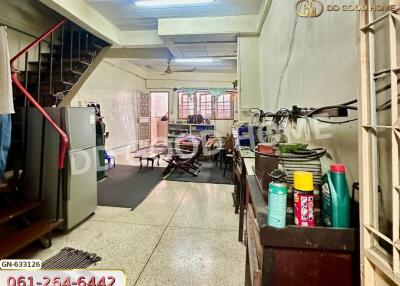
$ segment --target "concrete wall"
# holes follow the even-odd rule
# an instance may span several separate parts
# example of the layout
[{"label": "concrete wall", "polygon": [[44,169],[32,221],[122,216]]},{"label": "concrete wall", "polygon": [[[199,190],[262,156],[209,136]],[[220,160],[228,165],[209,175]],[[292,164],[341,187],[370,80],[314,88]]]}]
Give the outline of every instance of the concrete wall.
[{"label": "concrete wall", "polygon": [[[359,79],[359,69],[357,51],[357,44],[358,22],[356,13],[325,13],[317,18],[298,18],[295,13],[294,1],[273,1],[265,23],[261,32],[259,49],[260,53],[261,107],[266,111],[275,111],[284,107],[291,109],[294,104],[303,107],[317,107],[332,104],[339,104],[357,98],[357,91]],[[315,146],[322,146],[327,148],[335,161],[347,164],[349,184],[358,179],[357,140],[357,122],[338,126],[334,125],[318,124],[313,120],[308,121],[300,119],[297,128],[288,130],[288,134],[292,141],[306,142]],[[336,3],[348,4],[355,1],[344,0]],[[353,113],[351,119],[357,116]]]},{"label": "concrete wall", "polygon": [[109,137],[106,141],[106,149],[117,154],[137,150],[137,128],[136,105],[137,91],[146,91],[145,80],[135,73],[136,68],[126,62],[119,60],[104,60],[93,73],[80,90],[76,97],[72,101],[71,106],[85,106],[90,102],[100,103],[102,110],[102,115],[106,124],[107,129],[110,133]]}]

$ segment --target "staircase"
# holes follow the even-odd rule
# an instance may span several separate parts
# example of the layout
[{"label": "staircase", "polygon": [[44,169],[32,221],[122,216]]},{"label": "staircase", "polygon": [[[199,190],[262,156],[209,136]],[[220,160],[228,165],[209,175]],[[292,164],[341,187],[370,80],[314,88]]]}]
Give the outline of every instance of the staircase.
[{"label": "staircase", "polygon": [[[47,121],[60,135],[60,150],[58,168],[59,189],[54,191],[61,198],[62,176],[61,176],[68,144],[68,138],[65,132],[52,120],[43,107],[56,106],[78,82],[97,56],[108,44],[73,23],[64,20],[55,25],[25,48],[11,60],[15,110],[13,117],[12,143],[8,158],[5,182],[0,183],[0,259],[9,257],[36,240],[40,240],[44,246],[49,247],[51,243],[51,232],[63,223],[60,202],[58,201],[56,206],[57,212],[50,217],[45,217],[40,210],[44,203],[42,190],[38,191],[38,195],[27,194],[28,186],[30,179],[25,171],[27,157],[28,111],[33,108],[37,109],[44,119],[43,124]],[[43,150],[40,155],[41,168],[39,189],[44,169],[44,157]],[[43,143],[46,139],[42,130],[33,130],[40,136]],[[16,67],[24,66],[23,70],[17,70]]]}]

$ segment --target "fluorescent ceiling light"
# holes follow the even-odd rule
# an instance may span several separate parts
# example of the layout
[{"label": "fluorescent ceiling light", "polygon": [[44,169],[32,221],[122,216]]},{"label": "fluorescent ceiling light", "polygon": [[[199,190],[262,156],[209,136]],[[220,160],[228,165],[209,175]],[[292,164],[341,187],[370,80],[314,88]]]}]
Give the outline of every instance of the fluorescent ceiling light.
[{"label": "fluorescent ceiling light", "polygon": [[214,61],[214,59],[212,58],[180,58],[173,60],[178,63],[213,63]]},{"label": "fluorescent ceiling light", "polygon": [[184,5],[201,4],[214,2],[216,0],[137,0],[136,2],[135,0],[135,5],[141,7],[150,7],[165,6]]}]

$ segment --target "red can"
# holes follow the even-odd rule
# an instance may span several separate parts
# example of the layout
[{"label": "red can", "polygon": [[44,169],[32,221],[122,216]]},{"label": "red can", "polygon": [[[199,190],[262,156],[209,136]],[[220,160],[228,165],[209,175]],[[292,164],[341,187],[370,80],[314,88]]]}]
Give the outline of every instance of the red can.
[{"label": "red can", "polygon": [[311,227],[315,226],[314,206],[313,177],[312,173],[298,171],[293,173],[294,177],[294,219],[297,226]]},{"label": "red can", "polygon": [[314,197],[313,192],[303,192],[305,191],[294,190],[294,205],[295,225],[309,227],[315,226],[314,209]]}]

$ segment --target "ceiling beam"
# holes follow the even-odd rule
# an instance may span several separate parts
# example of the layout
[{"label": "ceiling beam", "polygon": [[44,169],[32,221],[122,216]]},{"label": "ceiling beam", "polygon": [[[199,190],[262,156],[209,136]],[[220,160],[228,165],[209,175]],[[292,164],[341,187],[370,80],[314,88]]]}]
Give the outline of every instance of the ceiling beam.
[{"label": "ceiling beam", "polygon": [[168,48],[114,48],[113,46],[113,48],[109,50],[105,57],[108,58],[117,58],[124,59],[122,58],[131,59],[167,59],[172,58],[172,55]]},{"label": "ceiling beam", "polygon": [[159,37],[158,32],[157,30],[146,30],[144,31],[123,31],[121,32],[120,43],[119,45],[125,47],[133,47],[137,48],[152,47],[165,47],[165,44],[163,40]]},{"label": "ceiling beam", "polygon": [[262,3],[261,9],[259,14],[258,17],[258,24],[257,33],[259,36],[261,32],[266,19],[268,14],[270,10],[271,5],[273,0],[264,0]]},{"label": "ceiling beam", "polygon": [[158,33],[160,37],[191,35],[214,35],[218,34],[231,35],[252,34],[257,33],[258,23],[258,15],[243,15],[241,16],[209,17],[179,18],[162,18],[158,20]]},{"label": "ceiling beam", "polygon": [[170,51],[172,55],[173,58],[182,58],[183,56],[180,49],[176,46],[174,44],[172,38],[165,37],[164,40],[164,41],[166,45]]}]

